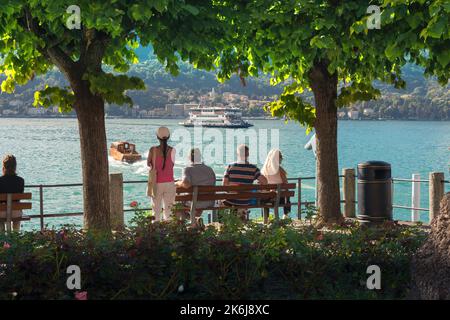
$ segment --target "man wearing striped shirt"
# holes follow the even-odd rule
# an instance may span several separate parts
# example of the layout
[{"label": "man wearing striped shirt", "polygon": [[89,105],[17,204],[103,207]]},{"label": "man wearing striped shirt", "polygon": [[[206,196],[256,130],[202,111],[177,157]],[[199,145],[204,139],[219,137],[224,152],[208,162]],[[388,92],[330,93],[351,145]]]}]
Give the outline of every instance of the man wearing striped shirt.
[{"label": "man wearing striped shirt", "polygon": [[[224,186],[234,185],[249,184],[253,184],[255,180],[260,184],[267,184],[267,178],[261,174],[259,169],[255,165],[248,163],[249,154],[249,150],[248,146],[244,145],[239,145],[237,149],[237,155],[238,161],[229,165],[228,166],[224,174],[223,183]],[[251,200],[228,200],[226,204],[235,205],[249,205]],[[244,212],[246,213],[246,209]]]}]

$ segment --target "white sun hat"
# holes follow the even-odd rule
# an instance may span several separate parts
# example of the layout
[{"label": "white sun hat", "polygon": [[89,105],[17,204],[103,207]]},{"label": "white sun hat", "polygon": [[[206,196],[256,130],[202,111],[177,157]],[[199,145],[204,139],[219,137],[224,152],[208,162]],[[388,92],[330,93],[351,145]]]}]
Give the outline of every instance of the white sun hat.
[{"label": "white sun hat", "polygon": [[169,138],[170,134],[170,132],[168,128],[166,127],[159,127],[157,130],[156,134],[159,139],[165,139]]}]

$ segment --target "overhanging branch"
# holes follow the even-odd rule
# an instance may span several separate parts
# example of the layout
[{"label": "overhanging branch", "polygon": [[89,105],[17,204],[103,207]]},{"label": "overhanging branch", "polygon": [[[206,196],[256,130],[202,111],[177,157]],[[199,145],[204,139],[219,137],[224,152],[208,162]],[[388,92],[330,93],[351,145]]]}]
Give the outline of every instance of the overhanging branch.
[{"label": "overhanging branch", "polygon": [[26,21],[24,25],[22,22],[22,27],[35,35],[47,44],[43,47],[38,47],[39,52],[49,59],[53,63],[63,72],[71,76],[71,73],[75,66],[75,64],[68,54],[63,51],[59,46],[63,39],[57,38],[52,38],[48,37],[45,29],[41,27],[36,19],[32,15],[28,7],[25,10],[25,15]]},{"label": "overhanging branch", "polygon": [[106,33],[98,31],[94,29],[83,29],[83,39],[81,43],[82,47],[80,49],[80,58],[78,62],[81,68],[84,70],[88,68],[97,71],[101,71],[102,62],[107,45],[110,39]]}]

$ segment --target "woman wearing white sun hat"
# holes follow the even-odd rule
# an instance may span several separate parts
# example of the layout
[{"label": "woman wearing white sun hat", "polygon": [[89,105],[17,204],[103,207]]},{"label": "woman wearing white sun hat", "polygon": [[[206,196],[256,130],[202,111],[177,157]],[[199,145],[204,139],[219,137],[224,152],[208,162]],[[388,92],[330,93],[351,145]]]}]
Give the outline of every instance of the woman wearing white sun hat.
[{"label": "woman wearing white sun hat", "polygon": [[156,130],[156,135],[159,141],[159,145],[151,147],[148,155],[147,164],[153,173],[154,185],[150,186],[149,182],[149,189],[147,193],[152,198],[153,210],[155,218],[155,221],[160,221],[162,208],[164,206],[164,219],[169,219],[171,215],[171,210],[175,201],[176,189],[174,177],[175,149],[168,145],[168,141],[170,137],[170,130],[166,127],[161,127]]}]

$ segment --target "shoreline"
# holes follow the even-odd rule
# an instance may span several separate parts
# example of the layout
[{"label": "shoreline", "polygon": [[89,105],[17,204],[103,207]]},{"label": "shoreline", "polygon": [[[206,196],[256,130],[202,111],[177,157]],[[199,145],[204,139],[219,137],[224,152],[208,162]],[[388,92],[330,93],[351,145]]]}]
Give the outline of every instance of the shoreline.
[{"label": "shoreline", "polygon": [[[25,116],[23,115],[11,116],[0,116],[0,120],[3,119],[77,119],[76,115],[58,116]],[[440,120],[418,119],[338,119],[338,121],[397,121],[420,122],[450,122],[450,120]],[[109,116],[104,119],[109,120],[119,119],[138,120],[146,120],[144,119],[153,120],[178,120],[185,119],[185,117],[135,117],[113,116]],[[259,120],[270,121],[279,120],[284,121],[284,119],[280,118],[256,117],[242,117],[243,120]]]}]

